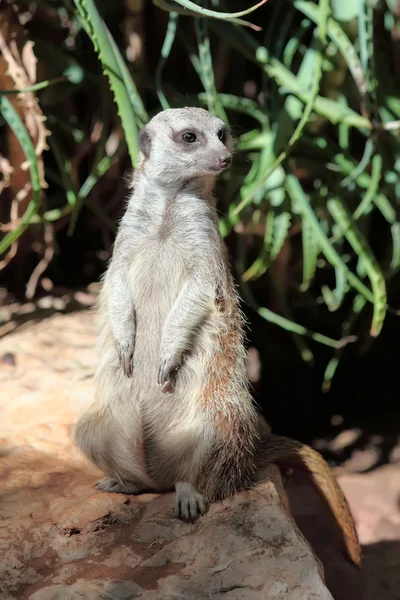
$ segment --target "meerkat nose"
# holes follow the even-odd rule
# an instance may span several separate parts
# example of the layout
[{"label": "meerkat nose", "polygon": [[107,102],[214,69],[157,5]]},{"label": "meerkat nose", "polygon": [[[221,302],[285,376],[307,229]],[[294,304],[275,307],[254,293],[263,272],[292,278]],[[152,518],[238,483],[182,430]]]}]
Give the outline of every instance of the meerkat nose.
[{"label": "meerkat nose", "polygon": [[228,167],[231,163],[231,157],[228,155],[223,155],[225,156],[220,156],[218,159],[219,166],[223,168],[224,168]]}]

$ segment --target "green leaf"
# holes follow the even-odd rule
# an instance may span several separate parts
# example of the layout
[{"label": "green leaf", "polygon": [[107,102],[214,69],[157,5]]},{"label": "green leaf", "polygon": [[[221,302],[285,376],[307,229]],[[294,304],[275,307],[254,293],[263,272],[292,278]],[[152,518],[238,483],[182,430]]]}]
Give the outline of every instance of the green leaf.
[{"label": "green leaf", "polygon": [[280,253],[282,249],[288,233],[291,223],[291,214],[285,211],[277,215],[274,220],[274,225],[272,242],[270,254],[271,260],[275,260]]},{"label": "green leaf", "polygon": [[156,70],[155,81],[156,90],[162,109],[164,110],[169,108],[169,104],[162,88],[162,81],[161,81],[163,69],[168,58],[175,40],[179,16],[177,12],[171,12],[169,15],[169,19],[165,37],[161,51],[161,56]]},{"label": "green leaf", "polygon": [[[365,71],[354,47],[349,38],[338,23],[330,17],[327,22],[327,34],[342,54],[354,79],[361,94],[367,93],[367,83],[365,75]],[[317,24],[319,24],[322,16],[320,7],[312,2],[303,0],[296,0],[294,3],[295,7],[299,10],[306,16]]]},{"label": "green leaf", "polygon": [[[198,6],[192,2],[189,4],[194,7],[191,9],[187,8],[188,4],[182,4],[177,0],[175,2],[175,4],[170,4],[170,0],[153,0],[153,4],[164,11],[173,12],[189,17],[197,17],[200,13],[203,18],[206,18],[220,20],[228,20],[232,23],[239,25],[250,27],[256,31],[261,31],[261,27],[258,26],[234,16],[236,13],[223,13],[215,11],[211,11]],[[265,3],[268,0],[264,0],[251,9],[250,12]]]},{"label": "green leaf", "polygon": [[82,23],[91,40],[100,58],[104,71],[109,79],[123,127],[132,163],[136,167],[139,153],[137,134],[139,125],[144,124],[147,120],[147,114],[126,66],[115,42],[99,13],[93,0],[74,0],[81,17]]},{"label": "green leaf", "polygon": [[206,20],[196,19],[195,22],[195,30],[198,44],[200,75],[201,80],[206,93],[208,110],[227,123],[228,120],[223,105],[216,89],[213,65],[210,46],[210,41],[208,31],[208,24]]},{"label": "green leaf", "polygon": [[233,13],[229,13],[219,12],[200,7],[196,4],[190,0],[173,0],[178,4],[187,9],[206,17],[211,17],[224,20],[242,17],[247,15],[256,10],[267,2],[269,0],[262,0],[255,5],[245,10]]},{"label": "green leaf", "polygon": [[333,18],[339,21],[346,22],[350,21],[356,18],[358,13],[358,8],[360,0],[331,0],[331,3]]},{"label": "green leaf", "polygon": [[0,242],[0,254],[4,253],[23,233],[29,224],[31,219],[38,211],[40,204],[42,191],[38,161],[31,138],[22,121],[12,104],[5,95],[0,95],[0,112],[7,123],[17,138],[22,148],[29,166],[32,190],[32,198],[27,207],[16,228],[5,235]]},{"label": "green leaf", "polygon": [[330,243],[328,238],[323,230],[319,221],[308,201],[305,195],[300,183],[297,178],[291,174],[287,176],[287,185],[288,193],[295,203],[302,217],[308,220],[313,230],[321,250],[325,255],[331,265],[340,269],[344,272],[349,283],[370,302],[374,304],[374,296],[371,292],[357,277],[348,267],[342,258]]},{"label": "green leaf", "polygon": [[377,337],[382,328],[386,314],[387,298],[386,285],[382,271],[368,243],[357,226],[352,220],[351,215],[343,203],[337,198],[332,198],[328,200],[328,207],[329,211],[337,223],[341,228],[346,238],[363,264],[366,272],[371,283],[373,296],[373,315],[371,329],[370,333],[372,337]]},{"label": "green leaf", "polygon": [[349,342],[355,342],[357,338],[350,335],[355,323],[366,303],[365,299],[361,295],[357,295],[354,299],[351,312],[349,316],[342,325],[342,332],[341,341],[332,358],[328,364],[325,371],[323,381],[322,390],[325,394],[330,390],[333,378],[339,365],[343,353]]},{"label": "green leaf", "polygon": [[301,291],[305,291],[308,289],[316,271],[318,256],[320,251],[314,231],[314,229],[307,218],[302,218],[302,236],[303,258],[303,276],[301,288]]}]

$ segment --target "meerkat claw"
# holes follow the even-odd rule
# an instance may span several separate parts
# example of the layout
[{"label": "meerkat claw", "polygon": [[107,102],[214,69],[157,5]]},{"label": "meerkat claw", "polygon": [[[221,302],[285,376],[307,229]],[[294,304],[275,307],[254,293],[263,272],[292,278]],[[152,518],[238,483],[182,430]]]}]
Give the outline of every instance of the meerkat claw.
[{"label": "meerkat claw", "polygon": [[180,365],[168,363],[164,360],[160,367],[158,375],[158,384],[161,388],[161,392],[173,392],[175,385],[176,375]]},{"label": "meerkat claw", "polygon": [[119,363],[122,368],[124,373],[126,377],[131,377],[133,372],[133,345],[128,349],[122,349],[121,345],[117,344],[117,351]]},{"label": "meerkat claw", "polygon": [[198,492],[189,484],[180,484],[177,489],[176,496],[175,513],[177,517],[186,522],[196,522],[201,516],[205,514],[207,510],[207,506],[203,496]]}]

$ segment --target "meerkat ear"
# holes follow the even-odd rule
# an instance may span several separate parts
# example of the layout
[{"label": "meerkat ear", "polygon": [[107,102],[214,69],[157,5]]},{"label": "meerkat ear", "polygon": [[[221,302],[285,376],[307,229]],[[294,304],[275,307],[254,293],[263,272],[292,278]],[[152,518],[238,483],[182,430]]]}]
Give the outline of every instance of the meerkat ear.
[{"label": "meerkat ear", "polygon": [[150,155],[151,145],[151,138],[150,133],[147,127],[143,127],[139,132],[138,136],[139,148],[142,153],[146,159],[148,159]]}]

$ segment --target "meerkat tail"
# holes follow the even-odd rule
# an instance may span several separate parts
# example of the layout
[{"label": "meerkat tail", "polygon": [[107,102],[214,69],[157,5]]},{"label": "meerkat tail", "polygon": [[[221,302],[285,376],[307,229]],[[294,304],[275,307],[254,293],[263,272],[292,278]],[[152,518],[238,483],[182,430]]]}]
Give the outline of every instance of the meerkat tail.
[{"label": "meerkat tail", "polygon": [[329,466],[319,453],[310,447],[295,440],[279,436],[271,435],[261,439],[258,456],[257,456],[259,468],[267,463],[273,463],[286,468],[299,468],[306,471],[310,476],[315,487],[329,507],[341,532],[346,553],[355,565],[360,566],[362,556],[361,549],[353,518],[347,501]]}]

